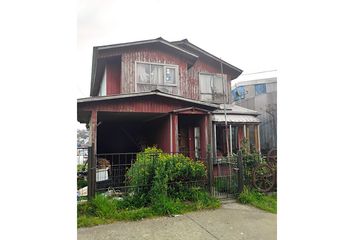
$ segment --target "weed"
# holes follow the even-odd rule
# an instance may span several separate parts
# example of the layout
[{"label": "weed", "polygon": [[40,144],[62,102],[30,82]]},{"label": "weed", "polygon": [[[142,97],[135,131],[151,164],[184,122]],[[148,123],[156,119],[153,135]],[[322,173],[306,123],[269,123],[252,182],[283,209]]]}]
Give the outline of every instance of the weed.
[{"label": "weed", "polygon": [[277,202],[276,195],[270,196],[264,194],[253,190],[249,190],[246,186],[243,191],[239,196],[238,198],[241,203],[246,204],[250,204],[256,207],[261,209],[272,213],[276,213],[277,211]]}]

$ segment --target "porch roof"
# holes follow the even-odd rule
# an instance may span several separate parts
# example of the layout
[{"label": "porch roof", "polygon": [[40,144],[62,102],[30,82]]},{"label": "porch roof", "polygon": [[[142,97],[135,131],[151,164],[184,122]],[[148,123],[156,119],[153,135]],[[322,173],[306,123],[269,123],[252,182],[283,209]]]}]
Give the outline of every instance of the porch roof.
[{"label": "porch roof", "polygon": [[77,99],[78,109],[78,122],[88,122],[92,111],[103,112],[121,112],[136,113],[140,112],[151,113],[163,113],[178,112],[192,114],[204,114],[216,110],[219,106],[219,105],[186,98],[179,96],[161,92],[157,90],[156,91],[125,94],[106,96],[100,96]]},{"label": "porch roof", "polygon": [[[248,115],[227,115],[226,118],[228,123],[260,123],[260,120],[254,116]],[[213,114],[212,119],[215,122],[220,122],[224,123],[225,121],[225,116],[222,114]]]},{"label": "porch roof", "polygon": [[[250,109],[246,108],[233,104],[225,104],[226,108],[226,112],[227,114],[236,115],[234,114],[243,115],[247,115],[256,116],[260,115],[258,112]],[[224,104],[220,104],[219,108],[217,110],[213,111],[213,114],[224,114]]]},{"label": "porch roof", "polygon": [[208,103],[196,100],[194,100],[186,98],[176,95],[165,93],[158,90],[153,90],[155,91],[124,94],[115,95],[107,96],[98,96],[85,98],[81,98],[77,100],[77,103],[84,103],[91,102],[104,101],[118,99],[130,98],[146,96],[151,96],[155,95],[156,96],[160,96],[172,99],[188,102],[215,109],[219,108],[219,105],[217,104]]}]

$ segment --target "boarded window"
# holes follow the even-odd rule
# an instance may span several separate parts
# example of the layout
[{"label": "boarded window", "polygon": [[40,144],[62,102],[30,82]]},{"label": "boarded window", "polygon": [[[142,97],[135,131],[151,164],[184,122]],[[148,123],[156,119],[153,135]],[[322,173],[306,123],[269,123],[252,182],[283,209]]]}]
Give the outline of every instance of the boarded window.
[{"label": "boarded window", "polygon": [[200,73],[199,77],[200,95],[200,100],[205,101],[210,101],[220,103],[224,102],[223,101],[223,80],[221,76],[217,75],[210,74]]}]

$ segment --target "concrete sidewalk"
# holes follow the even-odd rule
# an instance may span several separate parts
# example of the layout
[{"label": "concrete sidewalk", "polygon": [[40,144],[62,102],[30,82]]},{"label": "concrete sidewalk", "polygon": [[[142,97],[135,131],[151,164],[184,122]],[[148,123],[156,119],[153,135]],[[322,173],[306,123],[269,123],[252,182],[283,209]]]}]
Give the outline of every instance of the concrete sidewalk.
[{"label": "concrete sidewalk", "polygon": [[159,217],[152,219],[147,219],[135,222],[119,222],[112,224],[99,226],[88,228],[82,228],[78,229],[78,239],[112,240],[149,239],[159,239],[178,240],[182,239],[201,240],[216,240],[214,239],[225,240],[234,239],[261,240],[276,239],[276,214],[268,213],[252,207],[235,203],[230,203],[222,206],[220,209],[195,212],[173,217]]}]

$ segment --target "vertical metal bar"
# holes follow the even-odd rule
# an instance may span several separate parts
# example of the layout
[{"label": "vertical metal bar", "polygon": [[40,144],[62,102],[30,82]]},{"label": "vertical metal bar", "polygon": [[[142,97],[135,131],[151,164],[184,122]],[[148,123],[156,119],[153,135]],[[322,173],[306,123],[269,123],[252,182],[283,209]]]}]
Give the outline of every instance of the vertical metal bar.
[{"label": "vertical metal bar", "polygon": [[243,178],[244,174],[243,161],[241,151],[238,152],[238,157],[237,161],[238,165],[238,193],[241,193],[242,192],[244,187],[244,183]]},{"label": "vertical metal bar", "polygon": [[224,84],[223,70],[223,66],[221,61],[220,60],[221,72],[222,81],[223,93],[223,101],[224,109],[225,125],[225,134],[226,142],[227,154],[228,158],[230,155],[229,150],[229,146],[227,132],[227,122],[226,105],[226,101],[225,96],[226,98],[225,93],[226,95],[225,86],[227,84]]}]

